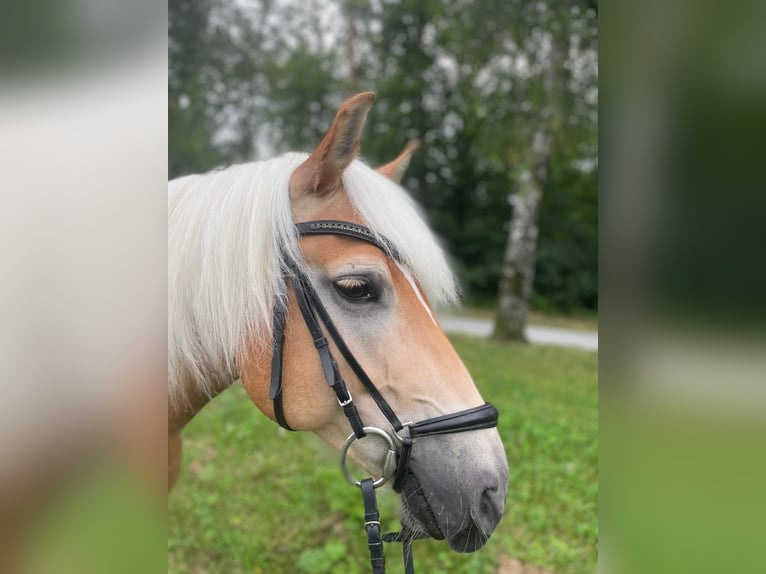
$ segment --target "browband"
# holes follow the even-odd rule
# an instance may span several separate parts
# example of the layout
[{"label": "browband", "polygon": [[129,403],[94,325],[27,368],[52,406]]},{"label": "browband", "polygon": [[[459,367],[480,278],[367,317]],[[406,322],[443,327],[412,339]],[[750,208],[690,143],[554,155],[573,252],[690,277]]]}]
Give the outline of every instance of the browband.
[{"label": "browband", "polygon": [[308,222],[294,224],[300,236],[329,235],[338,235],[365,241],[377,247],[399,261],[400,257],[397,251],[389,240],[372,232],[369,228],[354,223],[338,220],[319,220]]}]

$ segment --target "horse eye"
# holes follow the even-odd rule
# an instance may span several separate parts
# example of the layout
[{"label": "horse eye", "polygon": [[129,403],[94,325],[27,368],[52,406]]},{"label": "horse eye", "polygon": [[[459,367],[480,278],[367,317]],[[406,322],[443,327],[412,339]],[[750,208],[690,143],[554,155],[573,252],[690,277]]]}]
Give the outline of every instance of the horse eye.
[{"label": "horse eye", "polygon": [[340,279],[334,282],[335,289],[344,297],[349,300],[355,302],[363,302],[372,301],[377,298],[370,282],[364,278],[346,278]]}]

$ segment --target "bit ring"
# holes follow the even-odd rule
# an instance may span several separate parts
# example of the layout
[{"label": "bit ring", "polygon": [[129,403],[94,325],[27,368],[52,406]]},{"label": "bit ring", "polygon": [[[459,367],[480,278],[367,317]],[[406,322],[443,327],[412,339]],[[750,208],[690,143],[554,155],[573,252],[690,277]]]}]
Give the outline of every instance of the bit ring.
[{"label": "bit ring", "polygon": [[[388,482],[393,476],[396,470],[396,449],[392,438],[389,433],[377,427],[363,427],[364,432],[368,435],[375,435],[383,438],[387,441],[388,449],[383,464],[383,475],[373,482],[374,488],[378,488]],[[348,452],[351,446],[357,439],[356,435],[352,433],[345,441],[341,448],[341,459],[340,464],[342,472],[349,483],[356,486],[361,486],[361,481],[356,480],[351,474],[347,464],[347,458]]]}]

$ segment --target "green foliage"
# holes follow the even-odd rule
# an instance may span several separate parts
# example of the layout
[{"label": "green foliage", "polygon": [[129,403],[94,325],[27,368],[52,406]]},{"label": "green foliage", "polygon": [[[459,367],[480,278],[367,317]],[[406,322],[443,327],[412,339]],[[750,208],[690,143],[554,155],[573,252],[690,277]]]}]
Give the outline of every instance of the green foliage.
[{"label": "green foliage", "polygon": [[634,574],[650,571],[657,574],[688,572],[710,574],[719,572],[758,573],[766,571],[766,554],[763,549],[764,485],[766,481],[766,460],[763,456],[766,435],[763,416],[758,409],[722,408],[703,400],[691,402],[672,401],[659,402],[654,397],[640,396],[617,387],[604,398],[608,403],[601,420],[603,463],[602,522],[609,524],[610,548],[615,550],[610,561],[616,571]]},{"label": "green foliage", "polygon": [[[427,217],[452,254],[469,302],[487,301],[496,295],[511,213],[508,197],[517,190],[535,129],[543,123],[552,132],[555,144],[541,211],[534,303],[540,308],[564,311],[597,308],[596,249],[597,171],[582,168],[597,161],[596,71],[597,19],[593,1],[531,3],[523,0],[478,0],[470,3],[423,1],[380,2],[331,0],[333,18],[318,18],[314,3],[251,1],[245,6],[228,0],[173,0],[170,4],[169,156],[171,176],[208,169],[222,163],[270,157],[288,149],[308,151],[318,142],[342,100],[355,91],[375,90],[379,99],[371,111],[361,153],[372,166],[390,161],[410,139],[419,138],[426,145],[413,159],[403,184],[424,207]],[[564,65],[556,68],[555,87],[547,74],[551,45],[565,55]],[[351,27],[355,30],[353,72],[347,49]]]},{"label": "green foliage", "polygon": [[598,248],[597,225],[598,199],[597,188],[594,184],[594,174],[582,173],[558,162],[549,179],[549,184],[543,197],[536,271],[534,304],[537,309],[572,312],[582,308],[595,311],[598,304],[598,288],[596,279],[598,274]]},{"label": "green foliage", "polygon": [[168,0],[169,41],[168,100],[169,177],[209,170],[223,163],[250,159],[253,150],[255,97],[261,84],[259,71],[262,66],[261,55],[257,49],[261,36],[239,6],[227,0]]},{"label": "green foliage", "polygon": [[[376,136],[364,142],[364,152],[372,163],[386,162],[405,141],[415,136],[426,141],[425,149],[414,157],[405,184],[425,208],[434,229],[444,238],[455,263],[469,303],[495,298],[511,213],[508,198],[516,190],[533,132],[541,122],[548,122],[554,135],[554,150],[540,215],[540,233],[535,302],[539,308],[566,311],[597,308],[596,266],[597,172],[581,168],[597,156],[595,73],[573,72],[595,46],[597,35],[595,13],[587,2],[538,4],[519,1],[482,0],[470,3],[402,2],[387,6],[380,15],[371,9],[366,17],[381,21],[381,33],[369,35],[376,55],[366,63],[367,83],[378,91],[380,100],[369,116]],[[571,48],[582,55],[565,61],[564,69],[556,70],[563,93],[549,94],[545,35],[567,55]],[[528,70],[522,73],[510,66],[509,61],[528,61]]]},{"label": "green foliage", "polygon": [[328,128],[336,112],[330,100],[334,80],[324,57],[306,50],[289,53],[284,62],[269,65],[268,74],[273,94],[266,114],[270,125],[276,132],[275,143],[286,151],[301,151],[310,152],[321,139]]},{"label": "green foliage", "polygon": [[307,574],[326,574],[332,572],[334,567],[342,560],[346,553],[346,549],[345,545],[337,541],[330,541],[323,547],[305,550],[299,555],[297,565],[299,570]]},{"label": "green foliage", "polygon": [[[184,433],[184,464],[182,474],[169,500],[168,572],[284,573],[301,572],[367,573],[369,568],[366,538],[362,525],[363,508],[358,490],[345,483],[338,466],[338,455],[310,433],[285,433],[258,412],[239,385],[219,396],[194,419]],[[471,372],[484,398],[495,403],[500,412],[499,428],[512,474],[505,515],[486,547],[471,555],[455,554],[441,541],[425,540],[415,544],[416,563],[420,572],[494,573],[501,556],[509,555],[561,574],[594,573],[597,563],[597,355],[568,349],[522,345],[505,345],[457,336],[452,341]],[[392,490],[381,489],[379,503],[385,530],[397,529],[398,501]],[[399,548],[386,548],[390,573],[402,573]]]}]

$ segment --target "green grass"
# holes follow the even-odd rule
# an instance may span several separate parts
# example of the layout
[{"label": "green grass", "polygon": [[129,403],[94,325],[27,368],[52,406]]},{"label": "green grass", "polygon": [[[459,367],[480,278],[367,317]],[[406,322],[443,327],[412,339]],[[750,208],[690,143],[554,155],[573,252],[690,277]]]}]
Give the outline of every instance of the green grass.
[{"label": "green grass", "polygon": [[[607,394],[602,412],[602,521],[609,525],[609,563],[613,571],[628,574],[676,574],[684,572],[707,574],[726,572],[745,574],[766,572],[766,554],[763,523],[766,504],[764,489],[766,482],[766,422],[757,398],[746,408],[722,394],[716,404],[709,403],[709,397],[696,396],[691,401],[676,390],[657,400],[657,387],[648,392],[637,385],[625,385]],[[726,393],[738,392],[729,386]]]},{"label": "green grass", "polygon": [[[238,384],[211,403],[186,429],[183,472],[169,500],[168,572],[285,573],[370,572],[361,517],[363,512],[359,492],[344,481],[337,466],[338,455],[310,433],[286,433],[257,411]],[[509,555],[560,574],[596,572],[597,518],[597,355],[570,349],[523,345],[505,345],[479,339],[455,336],[451,338],[474,378],[484,398],[494,403],[501,412],[499,426],[512,472],[505,516],[488,544],[476,554],[453,554],[443,542],[428,540],[415,543],[416,571],[429,573],[440,572],[475,574],[493,572],[502,555]],[[395,530],[398,503],[394,492],[383,488],[379,499],[384,529]],[[399,546],[387,547],[388,573],[402,573]]]}]

